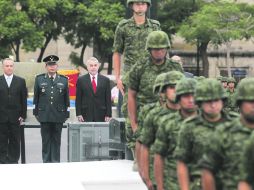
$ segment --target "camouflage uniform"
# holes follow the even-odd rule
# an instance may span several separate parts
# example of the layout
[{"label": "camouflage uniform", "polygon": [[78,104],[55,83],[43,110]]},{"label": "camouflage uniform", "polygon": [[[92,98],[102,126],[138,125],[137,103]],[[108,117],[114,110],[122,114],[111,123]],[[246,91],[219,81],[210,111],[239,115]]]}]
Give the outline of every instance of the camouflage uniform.
[{"label": "camouflage uniform", "polygon": [[[118,52],[124,55],[123,61],[124,65],[123,69],[124,73],[124,74],[130,71],[131,67],[144,58],[149,57],[149,52],[145,49],[146,41],[148,34],[152,32],[153,31],[160,30],[160,24],[158,21],[150,19],[147,18],[145,24],[141,25],[136,25],[136,24],[133,17],[131,18],[120,21],[116,29],[115,34],[113,48],[113,52]],[[126,78],[128,77],[123,77]]]},{"label": "camouflage uniform", "polygon": [[151,58],[149,58],[138,64],[134,65],[129,75],[129,88],[137,92],[137,110],[138,110],[143,106],[146,104],[154,102],[158,100],[158,97],[153,94],[153,90],[152,87],[153,81],[155,81],[156,76],[162,73],[175,70],[176,71],[178,71],[183,72],[182,68],[179,63],[173,62],[171,60],[167,59],[165,61],[162,65],[156,65],[153,63]]},{"label": "camouflage uniform", "polygon": [[[165,58],[164,64],[157,65],[153,62],[151,57],[143,60],[133,66],[129,74],[129,80],[128,84],[129,88],[137,92],[136,98],[137,106],[137,112],[139,115],[141,107],[147,104],[158,101],[158,96],[153,94],[153,90],[152,85],[157,75],[173,70],[183,72],[181,65],[177,62],[173,62],[169,59]],[[168,37],[166,33],[161,31],[153,31],[148,37],[146,44],[146,48],[147,50],[155,48],[163,48],[167,49],[170,47],[170,43]],[[134,147],[135,142],[127,141],[130,148]],[[128,128],[127,131],[132,132]],[[133,141],[136,137],[132,138]],[[126,127],[130,128],[130,125]]]},{"label": "camouflage uniform", "polygon": [[[175,158],[183,162],[187,165],[189,171],[190,181],[190,190],[201,190],[201,180],[200,182],[201,172],[198,163],[202,157],[205,151],[209,144],[207,140],[214,132],[217,126],[222,123],[232,120],[232,117],[222,111],[221,113],[221,117],[220,121],[214,122],[210,122],[205,119],[203,115],[203,111],[201,111],[200,114],[194,117],[186,119],[181,128],[179,132],[179,137],[177,147],[174,153]],[[203,81],[198,83],[195,93],[195,98],[196,102],[200,105],[200,103],[213,100],[222,99],[222,100],[226,99],[226,95],[224,90],[220,83],[215,79],[204,79]]]},{"label": "camouflage uniform", "polygon": [[[145,24],[141,25],[137,25],[133,17],[129,19],[124,19],[120,21],[117,27],[115,32],[113,48],[113,52],[117,52],[123,54],[123,74],[122,80],[125,87],[125,94],[123,98],[123,104],[121,109],[124,117],[126,118],[126,134],[127,142],[131,141],[132,142],[136,139],[133,137],[133,133],[130,126],[130,122],[128,118],[127,106],[128,92],[127,94],[128,84],[128,75],[131,68],[133,66],[138,62],[145,58],[149,57],[149,52],[145,48],[146,40],[149,34],[153,31],[160,30],[160,24],[158,21],[146,18]],[[138,2],[147,2],[151,6],[151,2],[147,0],[141,0]],[[127,1],[127,5],[135,1]]]},{"label": "camouflage uniform", "polygon": [[[201,162],[201,166],[211,171],[214,175],[216,179],[220,179],[222,183],[221,189],[236,189],[238,183],[241,179],[240,173],[241,169],[241,157],[244,153],[244,149],[251,135],[254,135],[254,129],[247,126],[243,123],[241,118],[239,117],[232,121],[224,124],[218,128],[214,134],[209,138],[210,145],[207,150]],[[237,99],[237,106],[242,101],[254,101],[254,78],[250,79],[243,79],[240,83],[237,89],[236,95]],[[248,159],[250,157],[245,157]]]},{"label": "camouflage uniform", "polygon": [[216,131],[210,138],[208,141],[210,146],[207,147],[207,151],[202,160],[201,163],[202,168],[205,168],[209,170],[214,174],[216,181],[222,182],[221,187],[217,189],[236,189],[238,183],[240,179],[240,166],[241,156],[243,153],[243,148],[250,136],[253,132],[253,129],[251,129],[241,123],[240,118],[236,118],[230,122],[228,122],[219,127]]},{"label": "camouflage uniform", "polygon": [[251,136],[246,144],[246,146],[243,154],[241,160],[241,180],[246,181],[250,186],[251,184],[252,189],[254,189],[254,147],[254,136],[252,133],[252,136]]},{"label": "camouflage uniform", "polygon": [[[161,105],[161,106],[156,107],[149,112],[146,117],[144,121],[144,125],[142,129],[140,138],[139,139],[140,142],[150,149],[151,145],[154,143],[155,139],[156,132],[158,128],[160,125],[160,118],[166,115],[170,115],[176,112],[177,110],[169,108],[166,106]],[[164,88],[168,85],[175,85],[180,79],[184,77],[185,76],[181,73],[177,71],[171,71],[164,74],[166,75],[164,83],[161,87],[160,92],[162,92]],[[155,185],[155,181],[153,169],[153,160],[154,156],[153,151],[149,151],[149,172],[150,178],[153,182]]]},{"label": "camouflage uniform", "polygon": [[[227,94],[228,98],[225,108],[226,111],[233,111],[238,112],[238,109],[235,103],[235,90],[231,91],[230,91],[229,87],[227,90]],[[228,78],[227,82],[228,84],[231,83],[231,82],[236,84],[236,82],[234,78],[233,77],[229,77],[231,78]]]},{"label": "camouflage uniform", "polygon": [[[178,112],[169,115],[165,115],[164,118],[161,118],[161,124],[160,124],[156,134],[156,139],[152,147],[154,153],[161,155],[164,159],[165,157],[164,176],[164,189],[167,190],[167,189],[171,190],[178,190],[179,188],[176,171],[176,161],[174,157],[173,156],[176,146],[178,137],[178,133],[180,129],[180,127],[185,119],[181,114],[179,110]],[[183,79],[177,84],[176,89],[176,102],[178,102],[181,95],[189,93],[194,93],[196,82],[194,79]]]},{"label": "camouflage uniform", "polygon": [[136,135],[138,139],[139,137],[143,127],[144,120],[149,111],[157,107],[159,107],[164,106],[161,104],[164,104],[163,99],[159,93],[161,86],[165,79],[166,73],[163,73],[157,76],[153,86],[153,92],[154,94],[159,96],[159,100],[160,101],[149,104],[146,105],[141,108],[140,113],[138,119],[138,126],[139,126],[136,132]]}]

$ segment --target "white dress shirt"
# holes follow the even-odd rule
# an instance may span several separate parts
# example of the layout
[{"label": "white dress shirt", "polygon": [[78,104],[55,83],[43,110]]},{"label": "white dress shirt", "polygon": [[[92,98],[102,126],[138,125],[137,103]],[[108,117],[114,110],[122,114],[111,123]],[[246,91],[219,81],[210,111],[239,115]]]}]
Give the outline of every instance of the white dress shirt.
[{"label": "white dress shirt", "polygon": [[97,87],[97,84],[98,74],[94,75],[95,76],[91,75],[89,72],[91,83],[93,79],[94,76],[95,78],[96,79],[94,79]]},{"label": "white dress shirt", "polygon": [[8,87],[10,87],[13,77],[13,74],[9,76],[5,74],[4,74],[6,82],[7,82]]}]

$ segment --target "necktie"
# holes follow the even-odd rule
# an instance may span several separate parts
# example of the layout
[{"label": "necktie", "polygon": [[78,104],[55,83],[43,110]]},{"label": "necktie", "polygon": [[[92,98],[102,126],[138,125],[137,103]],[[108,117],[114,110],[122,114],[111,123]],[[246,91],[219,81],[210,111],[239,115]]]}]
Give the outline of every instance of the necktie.
[{"label": "necktie", "polygon": [[96,86],[95,77],[93,75],[92,80],[92,85],[94,93],[96,93]]},{"label": "necktie", "polygon": [[53,84],[54,78],[53,76],[50,77],[51,83],[52,84]]}]

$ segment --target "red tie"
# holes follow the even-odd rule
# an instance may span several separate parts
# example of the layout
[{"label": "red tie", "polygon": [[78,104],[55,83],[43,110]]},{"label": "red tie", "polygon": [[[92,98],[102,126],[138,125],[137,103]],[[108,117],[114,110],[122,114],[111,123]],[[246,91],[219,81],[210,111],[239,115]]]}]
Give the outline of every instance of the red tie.
[{"label": "red tie", "polygon": [[93,75],[92,80],[92,85],[94,93],[96,93],[96,86],[95,77]]}]

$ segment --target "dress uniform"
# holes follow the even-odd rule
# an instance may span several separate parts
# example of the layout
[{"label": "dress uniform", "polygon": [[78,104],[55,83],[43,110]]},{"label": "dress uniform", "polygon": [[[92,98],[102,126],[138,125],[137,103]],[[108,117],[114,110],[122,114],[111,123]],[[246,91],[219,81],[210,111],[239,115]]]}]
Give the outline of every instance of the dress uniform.
[{"label": "dress uniform", "polygon": [[43,59],[46,64],[46,68],[49,72],[36,76],[34,88],[34,98],[33,103],[35,106],[33,113],[41,125],[42,149],[42,155],[44,163],[53,162],[60,162],[60,155],[61,135],[63,124],[69,116],[69,112],[67,111],[69,106],[69,97],[68,80],[65,76],[57,74],[56,70],[57,68],[57,61],[60,59],[54,55],[50,55]]}]

